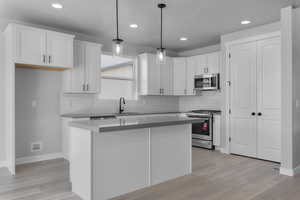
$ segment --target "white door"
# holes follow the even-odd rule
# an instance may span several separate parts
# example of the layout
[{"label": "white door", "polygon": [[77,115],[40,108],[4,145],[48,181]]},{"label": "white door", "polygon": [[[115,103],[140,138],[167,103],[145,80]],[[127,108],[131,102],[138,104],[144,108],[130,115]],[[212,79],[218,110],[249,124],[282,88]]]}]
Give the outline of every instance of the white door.
[{"label": "white door", "polygon": [[197,60],[195,56],[187,58],[186,75],[186,85],[187,95],[195,95],[194,84],[194,77],[196,72]]},{"label": "white door", "polygon": [[197,75],[200,75],[205,73],[205,69],[207,68],[207,56],[205,55],[197,55],[199,56],[195,56],[195,57],[197,64],[195,71],[196,76]]},{"label": "white door", "polygon": [[213,53],[207,54],[207,59],[208,73],[213,73],[211,74],[218,73],[219,73],[220,69],[219,71],[219,67],[220,53],[219,52],[215,52]]},{"label": "white door", "polygon": [[281,146],[281,74],[281,50],[280,38],[276,37],[258,42],[258,52],[257,83],[257,110],[258,114],[257,119],[257,125],[258,149],[257,147],[258,158],[280,162]]},{"label": "white door", "polygon": [[86,89],[88,92],[92,92],[97,93],[100,86],[99,83],[100,78],[101,62],[101,46],[97,45],[99,44],[89,43],[85,43],[85,57],[86,77]]},{"label": "white door", "polygon": [[252,114],[256,114],[256,54],[256,42],[251,43],[246,43],[237,45],[230,48],[231,57],[230,62],[230,66],[231,92],[230,96],[231,100],[230,128],[231,138],[231,153],[249,156],[252,157],[256,157],[256,116]]},{"label": "white door", "polygon": [[174,58],[173,63],[174,61],[173,72],[174,76],[173,77],[173,94],[176,95],[186,95],[187,91],[186,90],[186,58]]},{"label": "white door", "polygon": [[160,66],[160,70],[161,86],[163,95],[171,95],[172,93],[172,73],[173,63],[173,59],[169,57],[166,57],[166,63]]},{"label": "white door", "polygon": [[47,61],[49,66],[59,67],[64,68],[73,68],[73,39],[69,36],[67,36],[63,34],[49,31],[47,31]]},{"label": "white door", "polygon": [[40,65],[45,65],[46,63],[46,33],[43,31],[39,29],[32,28],[28,27],[18,26],[16,28],[16,62],[19,63],[23,64]]}]

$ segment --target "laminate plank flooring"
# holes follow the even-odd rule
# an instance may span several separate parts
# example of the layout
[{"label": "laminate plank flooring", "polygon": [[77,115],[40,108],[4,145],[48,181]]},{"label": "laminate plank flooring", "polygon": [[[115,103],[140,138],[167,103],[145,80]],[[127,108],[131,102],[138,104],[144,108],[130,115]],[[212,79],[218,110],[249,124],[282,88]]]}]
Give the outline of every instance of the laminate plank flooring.
[{"label": "laminate plank flooring", "polygon": [[[300,200],[300,176],[290,177],[279,175],[279,164],[275,163],[238,156],[222,154],[219,152],[193,148],[193,174],[179,178],[148,188],[136,191],[113,199],[114,200]],[[17,166],[17,175],[13,177],[4,169],[0,169],[0,200],[79,200],[80,198],[71,192],[71,185],[69,182],[69,167],[68,162],[63,159],[54,160],[22,165]]]}]

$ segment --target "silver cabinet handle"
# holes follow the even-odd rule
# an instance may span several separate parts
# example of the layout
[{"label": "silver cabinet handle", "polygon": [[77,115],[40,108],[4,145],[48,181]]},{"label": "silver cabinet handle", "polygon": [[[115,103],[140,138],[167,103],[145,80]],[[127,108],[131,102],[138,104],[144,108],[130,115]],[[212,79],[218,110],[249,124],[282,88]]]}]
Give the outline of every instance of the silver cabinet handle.
[{"label": "silver cabinet handle", "polygon": [[89,91],[89,84],[86,85],[86,90]]},{"label": "silver cabinet handle", "polygon": [[85,91],[85,84],[82,85],[82,90]]},{"label": "silver cabinet handle", "polygon": [[42,56],[42,62],[45,63],[46,63],[46,55],[44,53]]},{"label": "silver cabinet handle", "polygon": [[187,89],[185,89],[184,92],[185,96],[187,93]]},{"label": "silver cabinet handle", "polygon": [[53,56],[49,55],[49,65],[52,61],[52,57]]},{"label": "silver cabinet handle", "polygon": [[162,89],[162,94],[164,94],[164,89]]}]

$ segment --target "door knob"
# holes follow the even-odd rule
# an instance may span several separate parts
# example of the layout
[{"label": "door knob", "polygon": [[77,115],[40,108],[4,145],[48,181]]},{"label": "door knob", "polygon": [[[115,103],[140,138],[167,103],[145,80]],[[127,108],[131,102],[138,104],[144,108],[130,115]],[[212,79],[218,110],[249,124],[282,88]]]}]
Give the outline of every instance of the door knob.
[{"label": "door knob", "polygon": [[260,112],[259,111],[258,116],[262,116],[262,113]]},{"label": "door knob", "polygon": [[251,115],[254,116],[255,116],[255,112],[252,112]]}]

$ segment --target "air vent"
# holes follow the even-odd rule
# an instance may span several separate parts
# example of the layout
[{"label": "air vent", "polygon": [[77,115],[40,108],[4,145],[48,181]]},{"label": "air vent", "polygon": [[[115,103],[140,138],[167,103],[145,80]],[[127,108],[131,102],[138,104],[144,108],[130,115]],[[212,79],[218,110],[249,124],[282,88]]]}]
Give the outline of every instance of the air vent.
[{"label": "air vent", "polygon": [[31,152],[38,152],[42,150],[42,142],[33,142],[35,143],[31,143]]}]

